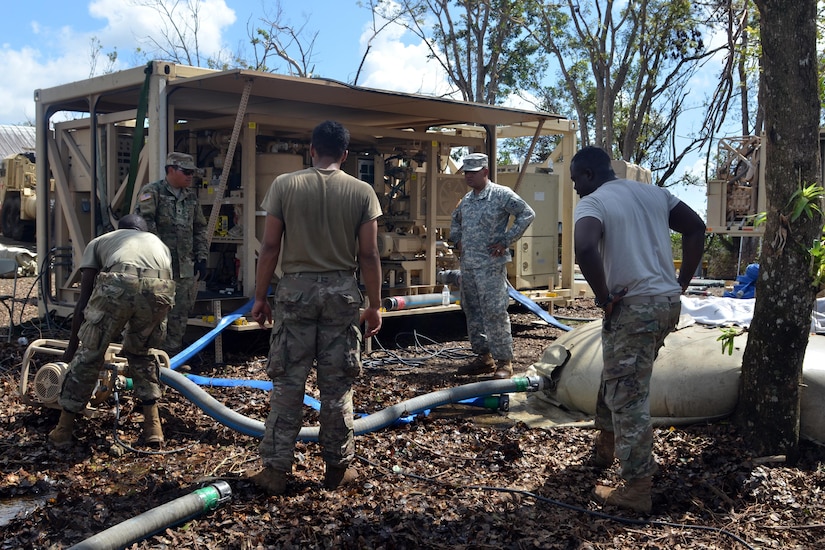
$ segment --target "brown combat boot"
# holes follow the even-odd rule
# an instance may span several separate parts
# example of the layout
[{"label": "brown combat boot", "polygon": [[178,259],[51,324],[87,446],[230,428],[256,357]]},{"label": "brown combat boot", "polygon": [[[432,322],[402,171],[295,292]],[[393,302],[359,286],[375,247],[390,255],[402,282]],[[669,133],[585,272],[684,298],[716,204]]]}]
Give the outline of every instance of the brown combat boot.
[{"label": "brown combat boot", "polygon": [[496,360],[496,369],[494,375],[494,379],[507,379],[513,376],[513,369],[512,364],[510,360]]},{"label": "brown combat boot", "polygon": [[615,448],[614,432],[604,430],[600,430],[595,438],[592,453],[587,462],[588,466],[598,469],[605,469],[611,466],[614,460],[614,446]]},{"label": "brown combat boot", "polygon": [[143,425],[143,440],[146,444],[155,445],[161,445],[164,441],[164,436],[162,430],[157,403],[152,405],[143,405],[144,420]]},{"label": "brown combat boot", "polygon": [[469,363],[460,367],[457,371],[457,375],[478,375],[491,373],[495,370],[496,365],[490,353],[487,353],[477,356]]},{"label": "brown combat boot", "polygon": [[610,505],[628,509],[641,513],[650,514],[652,507],[651,493],[652,485],[652,476],[644,477],[626,481],[623,485],[617,488],[597,485],[593,492],[596,499],[604,505]]},{"label": "brown combat boot", "polygon": [[327,463],[323,485],[326,489],[333,490],[343,485],[347,485],[355,481],[360,476],[354,467],[338,466],[332,466]]},{"label": "brown combat boot", "polygon": [[270,495],[283,495],[286,491],[286,481],[287,473],[269,466],[265,466],[264,469],[249,478],[253,483],[264,490]]},{"label": "brown combat boot", "polygon": [[64,410],[61,413],[58,424],[48,435],[49,440],[56,448],[64,448],[69,447],[72,443],[72,435],[74,423],[76,417],[76,413],[71,413]]}]

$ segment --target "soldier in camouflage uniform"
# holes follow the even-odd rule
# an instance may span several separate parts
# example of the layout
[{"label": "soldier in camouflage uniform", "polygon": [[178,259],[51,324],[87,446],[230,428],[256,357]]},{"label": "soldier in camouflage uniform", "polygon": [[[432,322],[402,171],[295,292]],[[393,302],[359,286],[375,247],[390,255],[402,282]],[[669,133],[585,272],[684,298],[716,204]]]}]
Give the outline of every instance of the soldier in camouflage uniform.
[{"label": "soldier in camouflage uniform", "polygon": [[145,219],[151,232],[156,234],[170,248],[174,277],[177,287],[174,307],[168,316],[167,337],[162,347],[171,357],[181,351],[190,311],[194,303],[197,279],[204,280],[206,276],[206,262],[208,255],[206,228],[207,223],[200,205],[196,191],[191,187],[196,167],[191,155],[174,152],[167,155],[164,179],[146,185],[140,190],[135,212]]},{"label": "soldier in camouflage uniform", "polygon": [[[471,189],[462,199],[452,216],[450,238],[460,251],[461,285],[461,306],[465,314],[471,347],[476,356],[474,360],[458,369],[458,375],[476,375],[494,372],[494,377],[503,379],[512,376],[513,347],[509,315],[507,310],[509,302],[506,264],[512,260],[509,248],[524,232],[535,217],[533,209],[510,188],[489,181],[488,155],[473,153],[462,159],[466,183]],[[511,216],[514,223],[507,229]]]},{"label": "soldier in camouflage uniform", "polygon": [[163,436],[156,401],[161,395],[157,363],[148,352],[149,348],[159,346],[164,336],[166,316],[174,301],[175,284],[172,278],[171,257],[168,249],[158,237],[148,232],[145,220],[133,214],[124,217],[119,224],[119,229],[96,238],[88,244],[79,267],[82,275],[80,294],[75,307],[70,338],[62,360],[71,362],[62,386],[58,402],[63,410],[57,427],[49,433],[49,439],[57,447],[68,447],[72,441],[72,431],[76,415],[84,409],[97,384],[109,344],[123,333],[122,355],[127,359],[135,395],[142,401],[144,414],[143,439],[148,444],[162,444]]},{"label": "soldier in camouflage uniform", "polygon": [[[314,128],[310,149],[314,167],[276,177],[261,205],[267,214],[256,278],[255,301],[251,312],[254,320],[262,324],[272,320],[272,312],[267,300],[267,291],[279,258],[283,272],[274,293],[276,306],[267,371],[274,383],[260,451],[264,468],[250,479],[270,494],[285,493],[287,475],[292,470],[295,442],[302,424],[302,406],[306,380],[311,368],[316,367],[321,404],[319,440],[326,469],[323,486],[332,489],[355,480],[358,472],[350,466],[355,456],[353,421],[352,384],[361,371],[360,351],[362,338],[359,323],[367,323],[366,338],[377,334],[382,322],[380,312],[381,265],[377,245],[377,219],[382,213],[375,191],[370,185],[339,170],[347,156],[349,133],[339,122],[327,121]],[[354,271],[358,266],[366,289],[369,305],[359,314],[362,298]]]},{"label": "soldier in camouflage uniform", "polygon": [[[649,389],[654,361],[666,337],[677,325],[681,308],[680,295],[687,287],[702,257],[705,225],[692,209],[666,190],[657,186],[616,178],[607,152],[597,147],[586,147],[572,158],[570,170],[575,189],[581,198],[574,212],[574,234],[576,259],[595,296],[596,303],[605,310],[602,332],[603,366],[597,402],[595,425],[598,431],[590,464],[599,469],[611,466],[615,457],[619,459],[624,484],[618,488],[597,485],[594,492],[600,502],[650,514],[652,478],[657,469],[653,451],[653,433],[650,416]],[[671,249],[670,230],[681,233],[683,250],[682,268],[677,279]]]}]

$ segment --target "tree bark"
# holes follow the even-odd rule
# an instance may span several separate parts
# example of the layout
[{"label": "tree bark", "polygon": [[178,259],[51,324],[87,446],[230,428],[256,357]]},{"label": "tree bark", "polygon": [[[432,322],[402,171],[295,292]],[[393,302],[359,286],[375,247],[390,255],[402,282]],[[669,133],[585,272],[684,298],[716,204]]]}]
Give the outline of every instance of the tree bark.
[{"label": "tree bark", "polygon": [[791,462],[796,458],[799,438],[800,388],[803,361],[809,337],[810,317],[815,297],[810,270],[808,249],[822,231],[822,215],[792,219],[791,197],[798,188],[817,182],[819,162],[818,130],[819,114],[816,44],[816,0],[755,0],[761,16],[762,61],[764,72],[764,88],[763,93],[766,135],[766,188],[768,203],[768,220],[760,258],[760,274],[756,289],[756,303],[743,360],[739,399],[735,419],[752,449],[756,454],[785,454]]}]

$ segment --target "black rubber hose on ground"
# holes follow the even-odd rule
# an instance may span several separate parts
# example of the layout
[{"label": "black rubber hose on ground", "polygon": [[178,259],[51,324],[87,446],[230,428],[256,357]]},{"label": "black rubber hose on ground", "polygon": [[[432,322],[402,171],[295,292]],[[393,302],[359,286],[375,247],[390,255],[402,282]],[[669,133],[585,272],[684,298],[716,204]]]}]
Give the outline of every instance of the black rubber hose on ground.
[{"label": "black rubber hose on ground", "polygon": [[221,504],[231,499],[231,487],[224,481],[218,481],[207,486],[120,523],[73,546],[68,550],[106,550],[123,548],[149,537],[170,527],[183,523],[204,513],[215,509]]}]

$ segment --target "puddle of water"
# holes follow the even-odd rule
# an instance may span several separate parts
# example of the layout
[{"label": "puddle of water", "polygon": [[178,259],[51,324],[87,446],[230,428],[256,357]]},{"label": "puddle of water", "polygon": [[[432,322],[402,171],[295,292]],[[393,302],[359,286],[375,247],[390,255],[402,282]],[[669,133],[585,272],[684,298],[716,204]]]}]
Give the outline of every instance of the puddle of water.
[{"label": "puddle of water", "polygon": [[39,495],[35,496],[24,496],[16,498],[6,499],[0,499],[0,527],[4,527],[17,517],[21,515],[26,515],[32,513],[38,508],[46,503],[53,495]]}]

